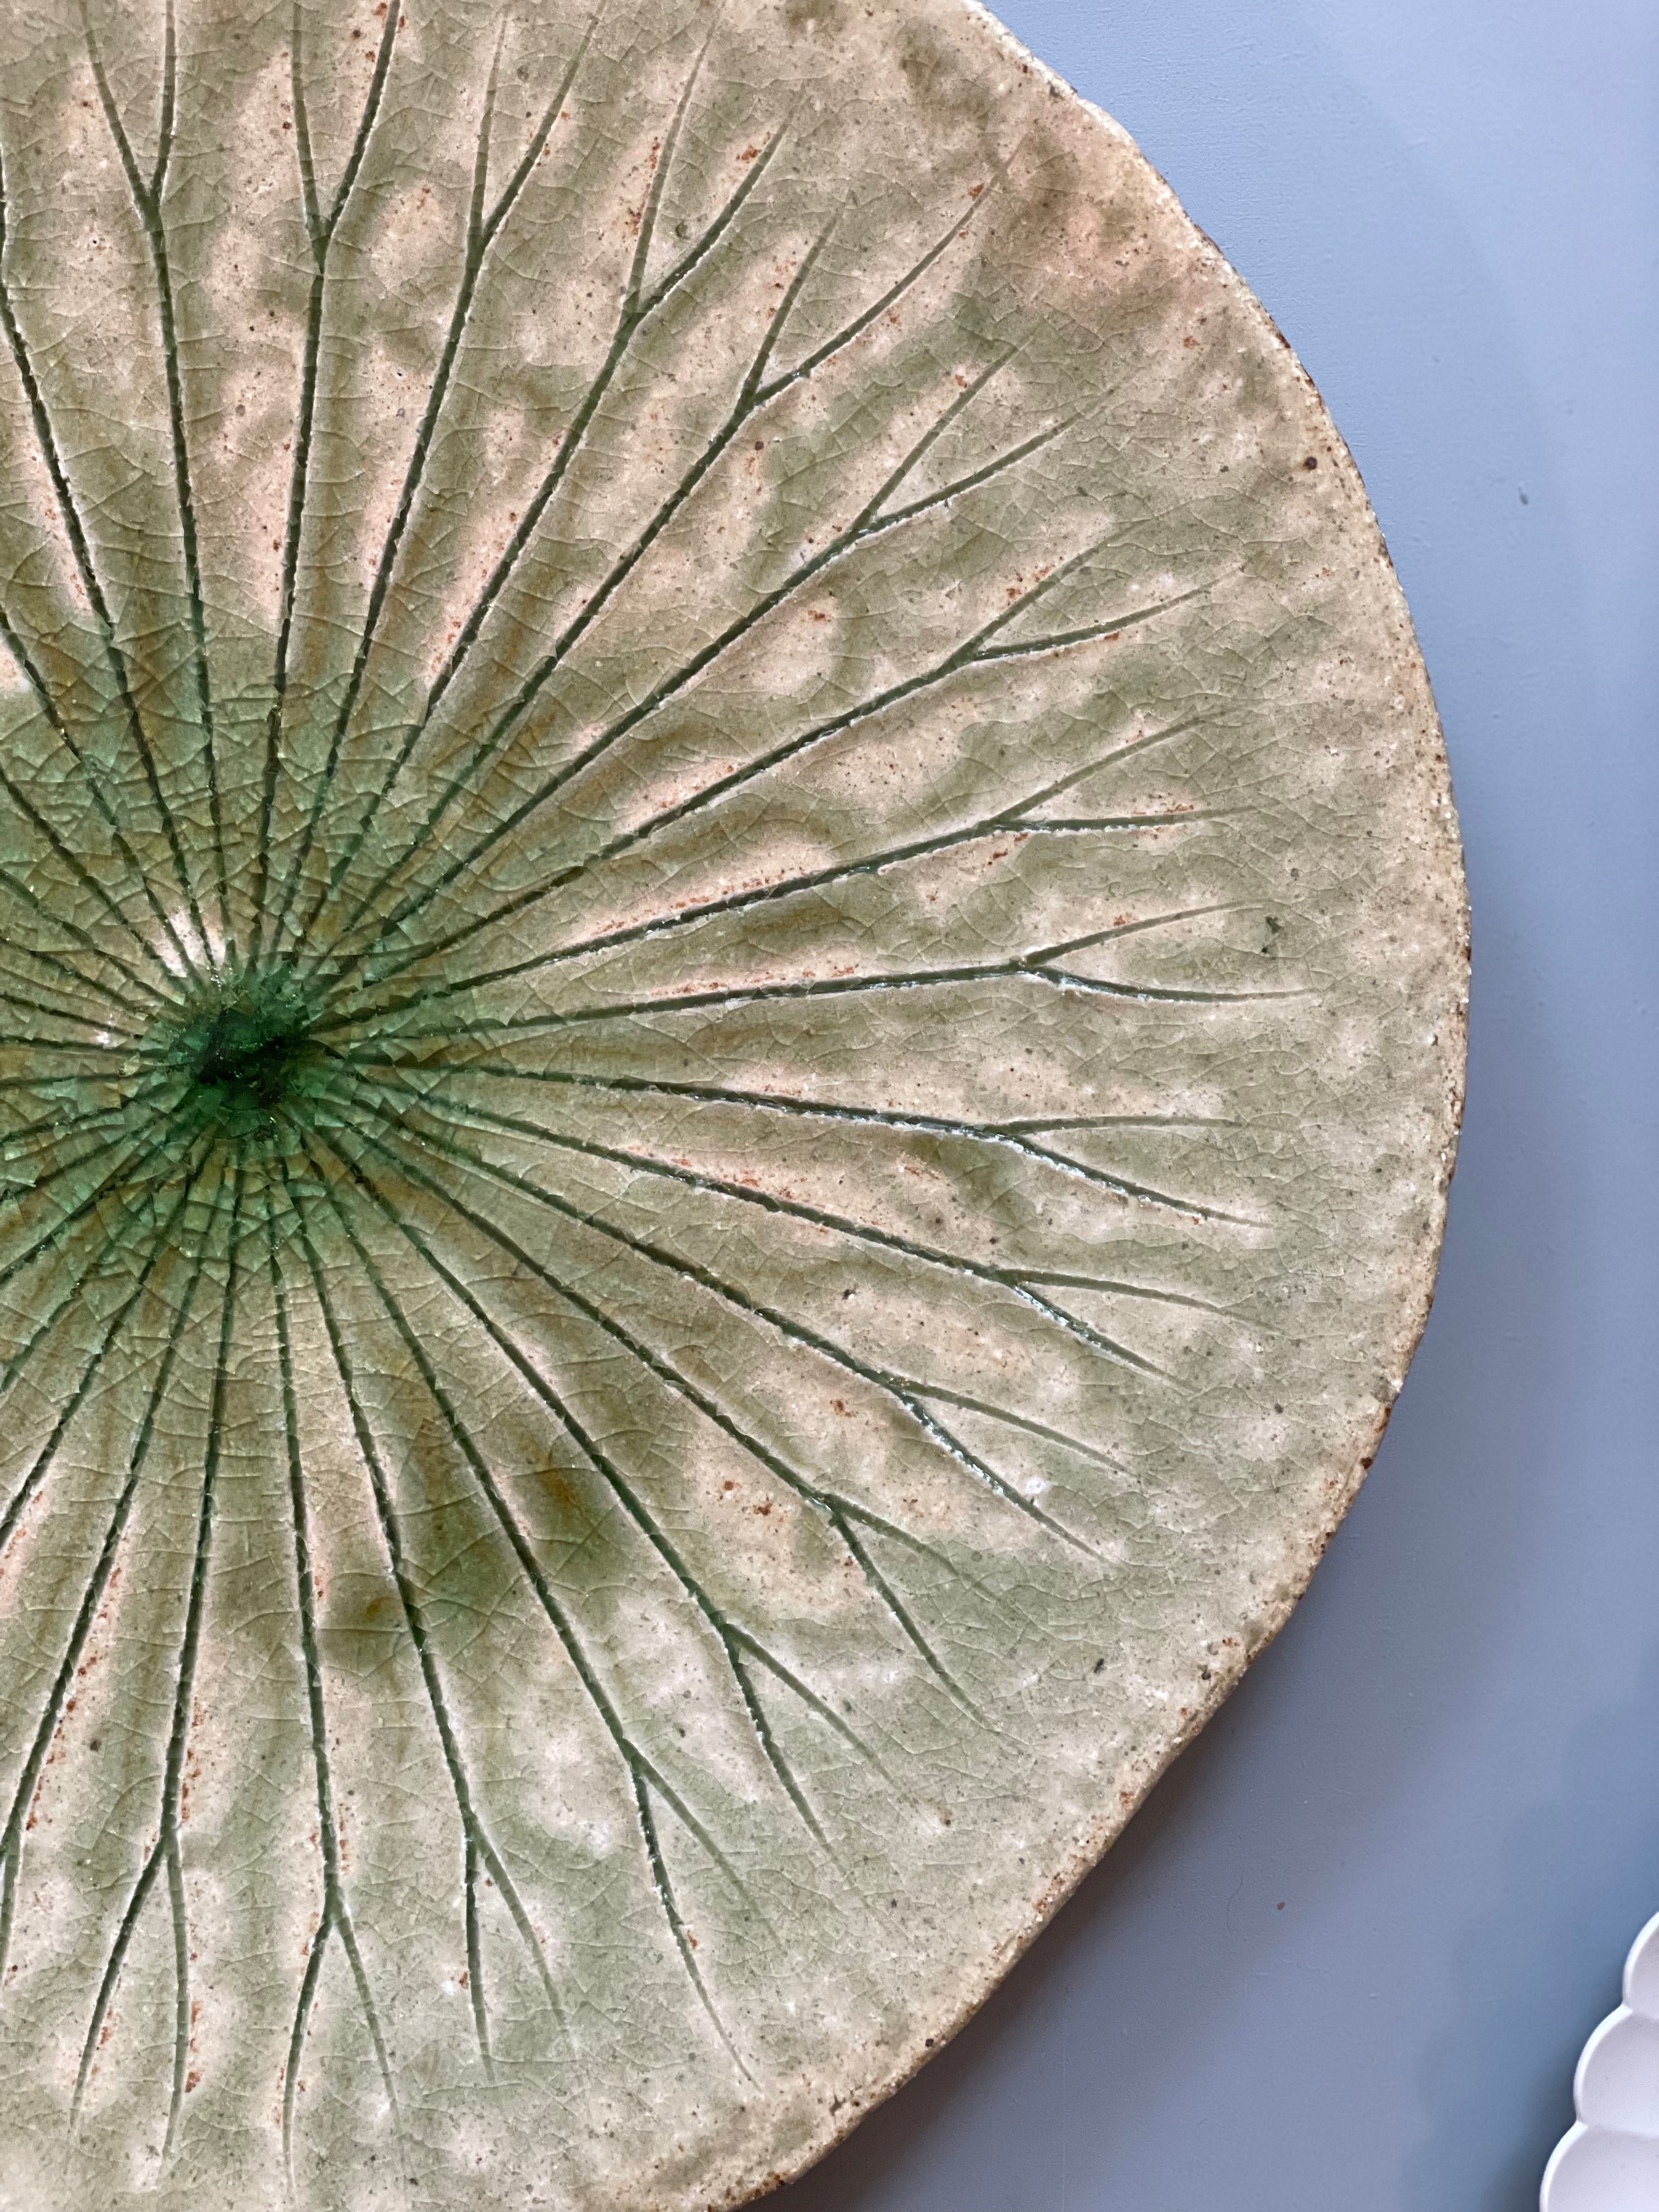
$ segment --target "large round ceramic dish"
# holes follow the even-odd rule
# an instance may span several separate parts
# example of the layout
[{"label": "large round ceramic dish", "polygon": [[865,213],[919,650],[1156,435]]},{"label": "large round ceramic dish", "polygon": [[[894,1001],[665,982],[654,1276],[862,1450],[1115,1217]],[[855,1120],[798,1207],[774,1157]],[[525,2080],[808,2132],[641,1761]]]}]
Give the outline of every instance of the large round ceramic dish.
[{"label": "large round ceramic dish", "polygon": [[1292,354],[1128,142],[962,0],[40,0],[0,31],[0,2203],[9,2212],[693,2208],[734,2203],[811,2160],[971,2011],[1287,1614],[1365,1467],[1427,1308],[1459,1105],[1465,945],[1460,856],[1437,721],[1403,605],[1354,469]]}]

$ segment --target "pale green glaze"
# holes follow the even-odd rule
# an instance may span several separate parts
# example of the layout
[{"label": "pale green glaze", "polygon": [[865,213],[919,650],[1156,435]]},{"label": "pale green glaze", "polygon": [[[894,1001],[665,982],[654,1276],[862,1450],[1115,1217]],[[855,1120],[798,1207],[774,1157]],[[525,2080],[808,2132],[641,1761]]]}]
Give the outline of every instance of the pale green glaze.
[{"label": "pale green glaze", "polygon": [[0,2209],[24,2212],[684,2208],[733,2202],[814,2156],[970,2010],[1284,1618],[1361,1474],[1427,1308],[1462,1079],[1462,879],[1437,722],[1406,614],[1352,466],[1294,358],[1131,146],[958,0],[632,0],[366,6],[38,0],[0,29]]}]

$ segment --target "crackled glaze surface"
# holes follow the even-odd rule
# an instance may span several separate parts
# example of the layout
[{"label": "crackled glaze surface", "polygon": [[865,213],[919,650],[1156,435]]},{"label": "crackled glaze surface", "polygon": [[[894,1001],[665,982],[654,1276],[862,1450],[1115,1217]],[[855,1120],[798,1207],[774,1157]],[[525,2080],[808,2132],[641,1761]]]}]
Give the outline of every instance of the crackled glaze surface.
[{"label": "crackled glaze surface", "polygon": [[49,0],[7,12],[0,80],[0,2203],[8,2212],[732,2203],[813,2157],[970,2010],[1285,1616],[1359,1480],[1426,1311],[1457,1120],[1466,947],[1459,853],[1436,718],[1404,607],[1352,464],[1284,342],[1125,138],[959,0],[408,3]]}]

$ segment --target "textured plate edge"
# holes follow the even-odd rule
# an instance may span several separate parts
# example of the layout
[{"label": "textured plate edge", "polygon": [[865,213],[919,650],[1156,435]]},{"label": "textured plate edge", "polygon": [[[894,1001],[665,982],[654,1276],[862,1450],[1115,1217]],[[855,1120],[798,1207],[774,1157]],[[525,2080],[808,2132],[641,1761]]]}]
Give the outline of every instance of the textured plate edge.
[{"label": "textured plate edge", "polygon": [[[732,2212],[799,2179],[851,2135],[862,2121],[908,2084],[967,2025],[1121,1836],[1166,1772],[1221,1710],[1249,1668],[1277,1638],[1305,1594],[1316,1571],[1370,1468],[1432,1309],[1466,1103],[1468,995],[1466,983],[1447,1011],[1453,1030],[1431,1229],[1419,1246],[1400,1301],[1403,1318],[1384,1368],[1392,1385],[1387,1403],[1327,1458],[1337,1482],[1327,1517],[1285,1577],[1285,1592],[1261,1614],[1258,1633],[1226,1669],[1218,1665],[1205,1698],[1144,1765],[1139,1788],[1127,1807],[1121,1800],[1088,1832],[1031,1907],[1029,1923],[995,1948],[954,2013],[912,2041],[890,2068],[833,2115],[793,2160],[757,2177],[751,2171],[672,2200],[702,2212]],[[1420,696],[1415,702],[1425,726],[1422,763],[1437,790],[1441,841],[1449,865],[1446,888],[1455,898],[1454,956],[1468,975],[1472,961],[1471,919],[1463,848],[1441,719],[1409,606],[1361,471],[1305,365],[1249,283],[1188,212],[1167,180],[1121,123],[1030,50],[981,0],[957,0],[965,20],[1146,168],[1165,207],[1187,226],[1267,340],[1287,354],[1294,382],[1319,420],[1358,524],[1370,531],[1382,553],[1403,653],[1403,668]]]}]

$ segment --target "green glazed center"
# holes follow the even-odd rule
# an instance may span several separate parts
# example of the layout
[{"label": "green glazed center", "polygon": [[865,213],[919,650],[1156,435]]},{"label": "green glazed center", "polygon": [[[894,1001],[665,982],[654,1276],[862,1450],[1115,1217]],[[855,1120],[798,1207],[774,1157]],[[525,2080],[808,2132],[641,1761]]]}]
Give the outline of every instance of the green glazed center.
[{"label": "green glazed center", "polygon": [[178,1031],[168,1057],[186,1079],[180,1109],[199,1124],[212,1126],[231,1138],[267,1134],[298,1110],[319,1086],[323,1055],[312,1034],[312,1012],[289,985],[274,979],[245,980],[234,992],[191,1011]]}]

